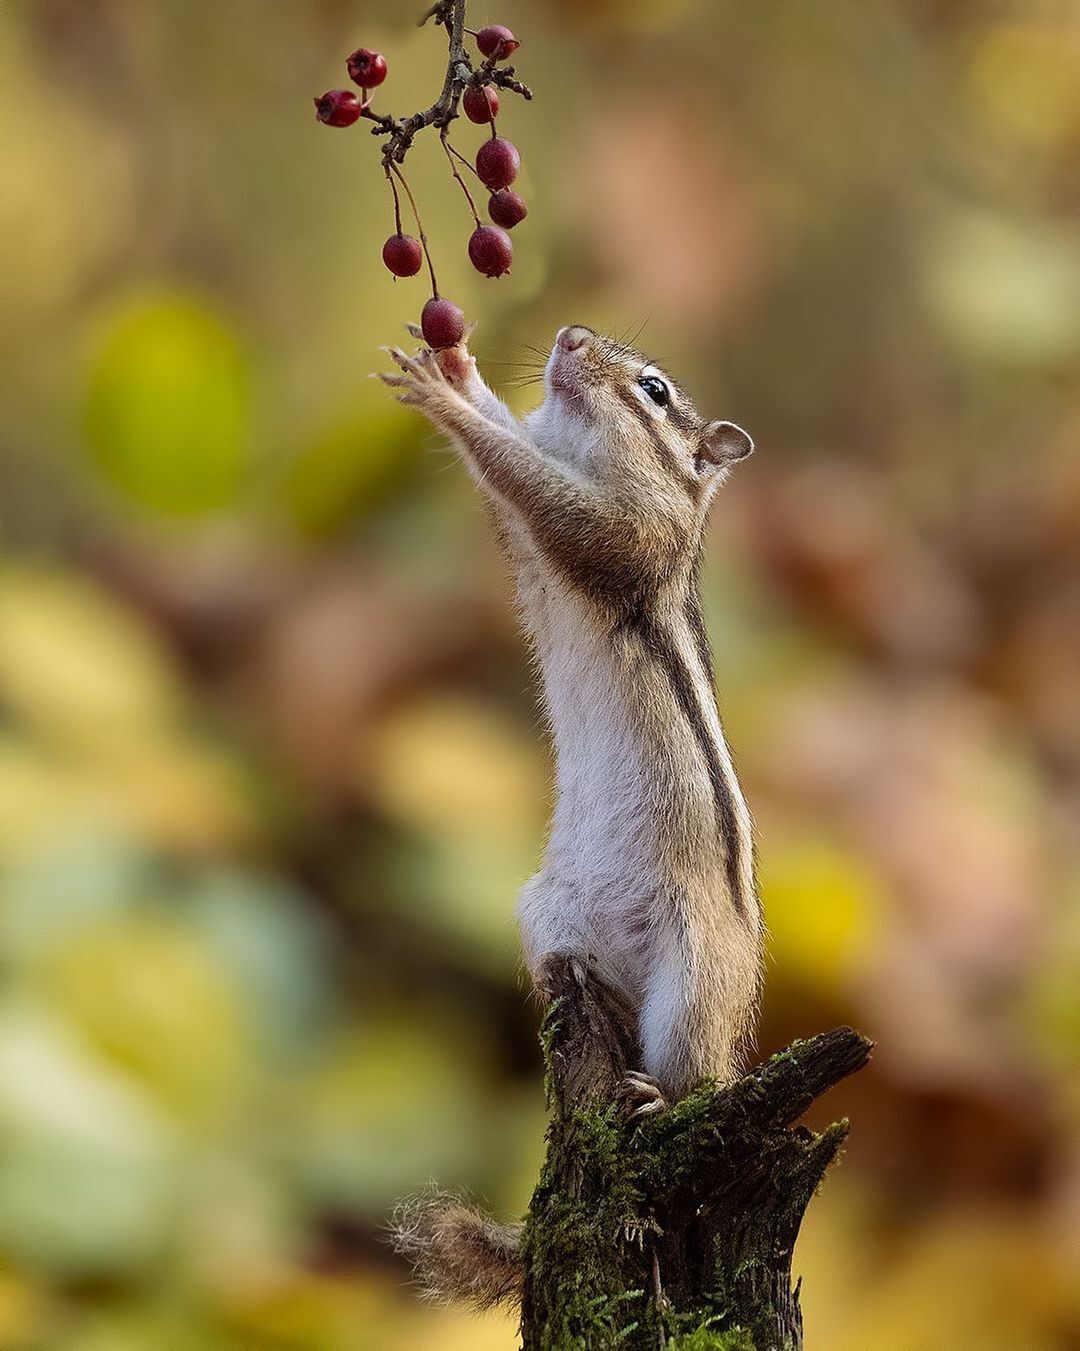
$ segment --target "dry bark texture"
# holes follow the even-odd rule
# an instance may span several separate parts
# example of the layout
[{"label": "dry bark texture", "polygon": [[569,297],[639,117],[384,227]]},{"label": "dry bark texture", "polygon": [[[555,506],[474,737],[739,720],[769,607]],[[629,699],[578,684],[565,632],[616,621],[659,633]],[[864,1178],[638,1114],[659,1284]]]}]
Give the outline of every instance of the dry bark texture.
[{"label": "dry bark texture", "polygon": [[791,1257],[805,1209],[847,1134],[846,1120],[818,1134],[794,1124],[816,1098],[867,1061],[872,1045],[847,1027],[789,1046],[727,1088],[706,1086],[656,1116],[629,1122],[618,1101],[619,1084],[639,1063],[630,1011],[576,958],[557,958],[547,963],[544,992],[550,1001],[544,1035],[552,1110],[546,1162],[527,1217],[522,1242],[522,1334],[524,1351],[680,1348],[684,1351],[799,1351],[803,1343],[798,1287],[791,1283]]}]

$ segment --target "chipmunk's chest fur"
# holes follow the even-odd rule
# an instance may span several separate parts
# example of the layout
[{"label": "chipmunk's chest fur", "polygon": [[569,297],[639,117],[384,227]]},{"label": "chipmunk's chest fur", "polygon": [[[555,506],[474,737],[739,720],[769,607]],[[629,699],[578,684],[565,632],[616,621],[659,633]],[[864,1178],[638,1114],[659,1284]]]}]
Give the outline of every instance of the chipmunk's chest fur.
[{"label": "chipmunk's chest fur", "polygon": [[[541,669],[544,699],[556,752],[556,799],[543,868],[524,891],[521,908],[526,952],[587,946],[612,978],[634,995],[661,927],[670,926],[679,905],[706,905],[723,891],[726,853],[718,828],[713,785],[696,736],[672,688],[670,673],[638,629],[618,618],[566,580],[520,535],[511,549],[523,619]],[[670,609],[649,621],[663,632],[663,645],[686,676],[695,717],[720,740],[712,691],[686,617]]]}]

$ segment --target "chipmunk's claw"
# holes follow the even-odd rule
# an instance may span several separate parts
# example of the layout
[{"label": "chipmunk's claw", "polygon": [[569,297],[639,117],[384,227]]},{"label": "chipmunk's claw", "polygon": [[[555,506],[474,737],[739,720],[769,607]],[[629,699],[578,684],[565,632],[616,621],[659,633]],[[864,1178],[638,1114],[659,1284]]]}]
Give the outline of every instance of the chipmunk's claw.
[{"label": "chipmunk's claw", "polygon": [[445,378],[434,353],[426,348],[411,357],[395,345],[381,348],[401,370],[414,381],[425,383],[443,383]]},{"label": "chipmunk's claw", "polygon": [[439,363],[438,354],[425,347],[411,357],[397,346],[387,346],[380,349],[388,355],[399,370],[392,372],[376,373],[376,378],[395,391],[399,402],[422,410],[431,418],[435,418],[439,409],[446,410],[449,401],[455,401],[458,396]]},{"label": "chipmunk's claw", "polygon": [[624,1113],[628,1119],[635,1120],[666,1110],[669,1105],[657,1080],[651,1076],[640,1072],[631,1072],[625,1076],[616,1095]]}]

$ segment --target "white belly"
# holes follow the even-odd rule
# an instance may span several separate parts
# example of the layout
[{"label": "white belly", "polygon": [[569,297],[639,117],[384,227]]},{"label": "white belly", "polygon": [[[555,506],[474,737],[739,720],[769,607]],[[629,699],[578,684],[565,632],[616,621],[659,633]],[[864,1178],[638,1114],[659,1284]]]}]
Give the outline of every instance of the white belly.
[{"label": "white belly", "polygon": [[520,578],[523,606],[542,669],[545,698],[556,752],[556,802],[542,870],[523,889],[519,906],[526,960],[534,971],[547,954],[568,949],[592,954],[607,975],[632,994],[640,983],[644,948],[657,912],[657,836],[656,785],[648,771],[630,703],[643,697],[615,667],[610,636],[596,628],[591,606],[570,594],[540,566]]}]

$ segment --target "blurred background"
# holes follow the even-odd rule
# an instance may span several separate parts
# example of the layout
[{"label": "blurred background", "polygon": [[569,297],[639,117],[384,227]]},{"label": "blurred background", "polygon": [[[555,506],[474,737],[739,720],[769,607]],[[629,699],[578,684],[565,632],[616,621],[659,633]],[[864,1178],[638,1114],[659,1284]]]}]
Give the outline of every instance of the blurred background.
[{"label": "blurred background", "polygon": [[[500,561],[467,477],[425,425],[366,377],[425,300],[423,278],[395,283],[378,259],[393,217],[368,129],[317,126],[311,96],[345,83],[344,56],[363,43],[389,55],[383,109],[424,107],[442,81],[443,34],[413,25],[422,0],[310,0],[305,4],[25,0],[0,10],[3,268],[0,325],[0,1345],[7,1351],[510,1351],[515,1322],[420,1307],[384,1240],[394,1199],[432,1179],[472,1190],[503,1216],[524,1211],[541,1155],[544,1113],[533,1009],[519,970],[513,896],[542,846],[551,768]],[[777,0],[509,0],[471,13],[515,28],[533,104],[505,96],[500,128],[522,146],[530,211],[511,278],[489,283],[467,265],[468,214],[430,138],[408,160],[446,292],[481,321],[474,346],[490,379],[524,410],[540,393],[526,381],[561,323],[629,331],[682,377],[706,413],[746,424],[760,447],[717,503],[704,582],[726,720],[758,826],[761,881],[772,937],[760,1051],[850,1021],[879,1043],[872,1068],[830,1095],[816,1121],[852,1116],[850,1147],[809,1216],[798,1253],[810,1351],[1053,1351],[1080,1346],[1076,1279],[1080,1222],[1080,913],[1070,840],[1080,775],[1080,454],[1080,10],[1063,0],[795,5]],[[471,155],[482,133],[465,123],[456,140]]]}]

